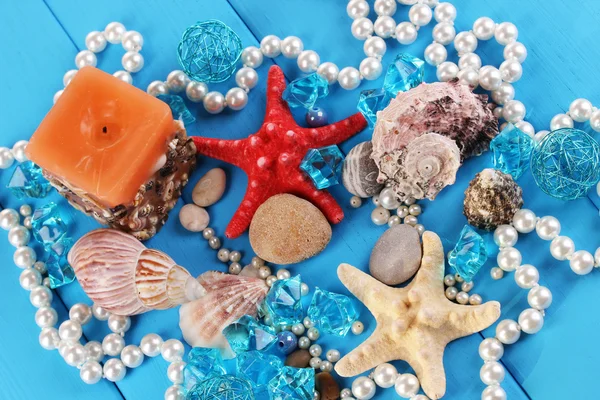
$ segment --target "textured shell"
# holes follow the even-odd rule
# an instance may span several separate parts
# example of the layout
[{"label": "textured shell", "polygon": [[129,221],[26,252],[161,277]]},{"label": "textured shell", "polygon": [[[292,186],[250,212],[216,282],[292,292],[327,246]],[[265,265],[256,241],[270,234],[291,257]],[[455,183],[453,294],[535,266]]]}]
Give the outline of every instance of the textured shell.
[{"label": "textured shell", "polygon": [[510,175],[494,169],[489,168],[482,171],[476,175],[465,192],[464,209],[464,213],[469,223],[473,226],[490,231],[503,224],[509,224],[512,220],[515,214],[523,206],[522,190]]},{"label": "textured shell", "polygon": [[371,158],[372,148],[372,142],[368,141],[356,145],[347,155],[344,162],[342,178],[344,187],[352,194],[364,198],[371,197],[377,195],[383,187],[383,184],[377,182],[379,171],[378,167]]},{"label": "textured shell", "polygon": [[224,357],[231,359],[234,355],[226,339],[222,333],[223,329],[245,315],[257,316],[258,307],[268,293],[268,288],[263,280],[249,277],[227,274],[215,271],[208,271],[198,277],[198,281],[207,291],[205,296],[195,301],[183,305],[180,309],[180,328],[187,343],[193,347],[220,348]]},{"label": "textured shell", "polygon": [[187,270],[179,266],[167,255],[157,250],[148,249],[131,235],[112,229],[98,229],[87,234],[77,241],[67,257],[83,289],[94,302],[110,312],[119,315],[132,315],[142,313],[152,309],[167,309],[204,295],[204,290],[191,276]]}]

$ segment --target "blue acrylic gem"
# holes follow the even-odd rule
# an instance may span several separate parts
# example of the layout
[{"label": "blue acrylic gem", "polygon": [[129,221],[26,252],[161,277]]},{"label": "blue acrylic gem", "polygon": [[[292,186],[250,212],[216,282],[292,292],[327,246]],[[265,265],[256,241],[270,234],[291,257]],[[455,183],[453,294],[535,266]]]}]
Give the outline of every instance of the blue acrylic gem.
[{"label": "blue acrylic gem", "polygon": [[242,353],[251,350],[266,350],[272,346],[277,340],[276,332],[272,327],[266,326],[259,323],[251,316],[245,315],[236,322],[230,325],[223,330],[224,335],[228,341],[232,349],[238,356]]},{"label": "blue acrylic gem", "polygon": [[51,188],[50,184],[43,176],[42,169],[31,161],[26,161],[16,167],[8,184],[7,187],[18,199],[22,199],[26,197],[37,198],[43,198],[48,194]]},{"label": "blue acrylic gem", "polygon": [[470,282],[487,260],[488,256],[484,240],[474,229],[467,225],[465,225],[460,234],[458,241],[453,249],[448,256],[448,262],[455,272],[459,274],[465,281]]},{"label": "blue acrylic gem", "polygon": [[277,336],[277,347],[279,351],[286,355],[289,354],[296,349],[297,345],[297,338],[295,334],[289,331],[281,331]]},{"label": "blue acrylic gem", "polygon": [[250,352],[239,354],[236,359],[237,373],[242,377],[250,381],[257,387],[266,386],[279,372],[284,366],[280,358],[276,356],[270,355],[257,351],[250,351]]},{"label": "blue acrylic gem", "polygon": [[327,114],[322,108],[318,107],[312,107],[307,113],[305,118],[307,123],[310,127],[320,127],[326,125],[328,121]]},{"label": "blue acrylic gem", "polygon": [[255,400],[250,382],[244,379],[230,375],[224,375],[220,376],[215,376],[200,382],[189,390],[186,396],[186,400]]},{"label": "blue acrylic gem", "polygon": [[384,81],[383,89],[390,98],[395,98],[398,92],[405,92],[417,86],[423,82],[424,74],[424,61],[409,54],[403,53],[399,53],[396,57],[393,63],[388,68]]},{"label": "blue acrylic gem", "polygon": [[363,115],[368,122],[371,128],[375,125],[377,117],[377,112],[383,110],[389,103],[391,99],[382,88],[361,91],[357,107],[358,109]]},{"label": "blue acrylic gem", "polygon": [[333,145],[316,149],[310,149],[305,156],[299,167],[309,175],[317,189],[324,189],[339,183],[339,177],[341,177],[343,165],[344,157],[337,145]]},{"label": "blue acrylic gem", "polygon": [[53,246],[57,242],[66,237],[67,227],[59,214],[57,205],[51,202],[45,206],[37,209],[33,212],[32,219],[32,232],[35,239],[45,247]]},{"label": "blue acrylic gem", "polygon": [[161,94],[156,97],[168,104],[172,112],[173,118],[177,120],[181,119],[186,127],[187,126],[195,122],[196,120],[187,107],[182,97],[175,95],[165,94]]},{"label": "blue acrylic gem", "polygon": [[535,142],[526,134],[512,124],[508,124],[490,143],[490,148],[493,153],[493,162],[495,167],[503,172],[511,175],[516,180],[528,169],[532,152],[535,147]]},{"label": "blue acrylic gem", "polygon": [[301,301],[301,282],[300,275],[289,279],[277,280],[272,286],[265,299],[263,306],[266,315],[270,316],[273,322],[274,326],[279,326],[292,325],[299,322],[303,317],[303,311]]},{"label": "blue acrylic gem", "polygon": [[221,354],[218,349],[213,349],[201,348],[195,347],[188,354],[188,359],[187,364],[184,369],[184,388],[189,390],[201,382],[211,377],[215,376],[224,375],[226,372]]},{"label": "blue acrylic gem", "polygon": [[288,102],[289,106],[294,108],[299,107],[303,107],[307,109],[313,108],[318,98],[326,97],[329,93],[329,85],[326,79],[315,73],[306,76],[295,80],[289,84],[282,94],[283,99]]},{"label": "blue acrylic gem", "polygon": [[358,319],[359,315],[350,298],[344,295],[334,293],[323,290],[317,287],[314,294],[309,308],[307,314],[308,316],[322,332],[330,333],[340,336],[345,336],[351,328],[352,324]]},{"label": "blue acrylic gem", "polygon": [[309,400],[313,398],[315,387],[315,372],[313,368],[306,368],[300,369],[286,366],[281,369],[280,373],[269,382],[269,386],[271,393],[272,400]]},{"label": "blue acrylic gem", "polygon": [[45,262],[50,281],[50,285],[52,289],[68,284],[74,281],[75,277],[74,271],[67,259],[68,250],[72,244],[72,239],[66,237],[46,248],[48,254]]}]

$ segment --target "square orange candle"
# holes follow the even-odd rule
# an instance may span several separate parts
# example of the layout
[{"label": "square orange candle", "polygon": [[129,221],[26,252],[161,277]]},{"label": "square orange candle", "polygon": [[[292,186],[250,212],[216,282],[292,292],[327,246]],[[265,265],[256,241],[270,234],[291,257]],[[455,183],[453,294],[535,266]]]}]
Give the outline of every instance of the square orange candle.
[{"label": "square orange candle", "polygon": [[44,119],[30,140],[26,152],[30,160],[42,167],[45,176],[72,204],[95,217],[102,223],[127,231],[143,239],[153,236],[166,219],[166,215],[176,202],[195,162],[195,148],[191,139],[187,138],[182,123],[173,120],[171,110],[167,104],[137,88],[93,67],[84,67],[76,75]]}]

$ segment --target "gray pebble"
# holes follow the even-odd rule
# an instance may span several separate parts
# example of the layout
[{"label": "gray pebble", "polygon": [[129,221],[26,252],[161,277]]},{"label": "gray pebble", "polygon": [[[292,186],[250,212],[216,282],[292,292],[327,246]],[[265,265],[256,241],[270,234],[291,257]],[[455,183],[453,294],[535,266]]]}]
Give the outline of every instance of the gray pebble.
[{"label": "gray pebble", "polygon": [[420,266],[422,254],[420,239],[418,233],[413,227],[402,224],[394,226],[387,230],[380,238],[375,245],[371,254],[369,265],[371,275],[380,281],[388,285],[396,285],[405,282],[414,275]]}]

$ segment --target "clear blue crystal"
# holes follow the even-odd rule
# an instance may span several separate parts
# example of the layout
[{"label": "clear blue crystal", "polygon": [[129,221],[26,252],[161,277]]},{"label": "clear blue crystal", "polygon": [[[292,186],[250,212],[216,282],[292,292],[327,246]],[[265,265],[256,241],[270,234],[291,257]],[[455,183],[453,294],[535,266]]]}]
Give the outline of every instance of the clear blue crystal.
[{"label": "clear blue crystal", "polygon": [[256,400],[253,394],[251,383],[243,378],[236,377],[232,375],[221,375],[212,377],[201,382],[189,389],[186,395],[186,400]]},{"label": "clear blue crystal", "polygon": [[493,162],[495,167],[503,172],[511,175],[516,180],[528,169],[530,162],[532,152],[535,146],[534,140],[529,136],[512,124],[508,124],[490,143],[490,148],[493,153]]},{"label": "clear blue crystal", "polygon": [[332,145],[316,149],[310,149],[305,156],[300,164],[300,168],[308,174],[317,189],[324,189],[339,183],[339,177],[341,177],[344,157],[337,145]]},{"label": "clear blue crystal", "polygon": [[73,242],[71,238],[64,237],[54,244],[46,248],[48,254],[45,262],[50,281],[50,285],[52,289],[74,282],[75,276],[74,270],[68,262],[67,257],[68,252]]},{"label": "clear blue crystal", "polygon": [[173,118],[177,120],[181,119],[186,127],[187,126],[195,122],[196,120],[187,107],[182,97],[177,95],[165,94],[161,94],[156,97],[168,104],[172,112]]},{"label": "clear blue crystal", "polygon": [[26,197],[37,198],[43,198],[48,194],[51,188],[50,184],[43,176],[42,169],[31,161],[26,161],[16,166],[16,167],[8,184],[7,187],[18,199],[22,199]]},{"label": "clear blue crystal", "polygon": [[455,272],[467,281],[470,282],[487,260],[488,256],[484,239],[472,228],[468,225],[465,225],[461,232],[458,240],[454,248],[448,256],[448,262]]},{"label": "clear blue crystal", "polygon": [[272,400],[309,400],[313,398],[315,387],[315,372],[313,368],[306,368],[300,369],[286,366],[281,369],[280,373],[269,382],[269,386],[271,393]]},{"label": "clear blue crystal", "polygon": [[299,275],[289,279],[277,280],[272,286],[265,299],[263,304],[265,313],[270,316],[273,322],[274,326],[278,326],[293,325],[303,319],[303,311],[301,301],[301,280]]},{"label": "clear blue crystal", "polygon": [[237,372],[240,376],[252,382],[256,387],[265,386],[275,377],[284,366],[282,360],[278,357],[272,355],[268,355],[262,352],[256,351],[251,351],[238,355],[236,360]]},{"label": "clear blue crystal", "polygon": [[224,375],[226,372],[221,354],[218,349],[210,349],[195,347],[188,354],[188,359],[187,364],[184,369],[184,388],[189,390],[201,382],[210,377]]},{"label": "clear blue crystal", "polygon": [[67,232],[67,226],[62,219],[58,211],[58,206],[52,202],[44,206],[35,210],[32,216],[32,232],[35,239],[45,247],[53,246],[66,236]]},{"label": "clear blue crystal", "polygon": [[351,328],[352,324],[358,319],[359,315],[353,304],[351,299],[347,296],[326,291],[316,287],[307,315],[322,332],[334,334],[340,336],[345,336]]},{"label": "clear blue crystal", "polygon": [[328,81],[316,73],[306,76],[295,80],[288,85],[282,94],[282,98],[287,101],[290,107],[303,107],[307,109],[313,108],[318,98],[326,97],[329,93],[329,86]]},{"label": "clear blue crystal", "polygon": [[239,357],[241,353],[253,350],[266,350],[272,346],[277,340],[276,331],[271,327],[263,325],[250,316],[245,315],[236,322],[230,325],[223,330],[224,335],[228,341],[232,349]]},{"label": "clear blue crystal", "polygon": [[384,81],[383,89],[390,98],[395,98],[398,92],[405,92],[417,86],[423,82],[424,74],[424,61],[407,53],[399,53],[396,57],[393,63],[388,68]]},{"label": "clear blue crystal", "polygon": [[377,112],[383,110],[389,103],[391,99],[383,89],[372,89],[361,91],[358,103],[357,108],[363,115],[368,122],[371,128],[376,124]]}]

